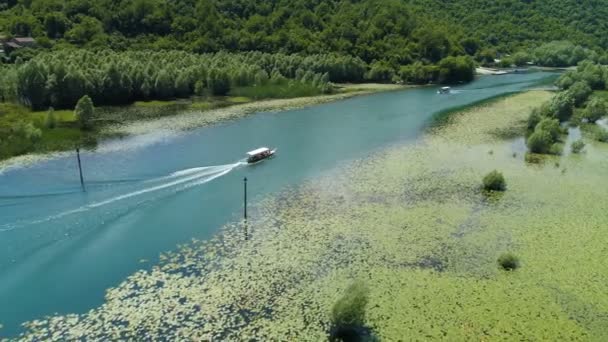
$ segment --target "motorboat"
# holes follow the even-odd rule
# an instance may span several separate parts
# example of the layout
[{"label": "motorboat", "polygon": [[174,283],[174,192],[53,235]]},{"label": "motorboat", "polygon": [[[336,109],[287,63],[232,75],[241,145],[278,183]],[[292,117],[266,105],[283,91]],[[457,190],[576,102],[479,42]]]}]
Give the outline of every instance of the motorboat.
[{"label": "motorboat", "polygon": [[256,163],[274,156],[276,152],[276,149],[272,149],[265,147],[260,147],[260,148],[247,152],[247,163],[250,164]]},{"label": "motorboat", "polygon": [[440,88],[437,92],[439,94],[449,94],[451,92],[451,88],[447,86],[445,87]]}]

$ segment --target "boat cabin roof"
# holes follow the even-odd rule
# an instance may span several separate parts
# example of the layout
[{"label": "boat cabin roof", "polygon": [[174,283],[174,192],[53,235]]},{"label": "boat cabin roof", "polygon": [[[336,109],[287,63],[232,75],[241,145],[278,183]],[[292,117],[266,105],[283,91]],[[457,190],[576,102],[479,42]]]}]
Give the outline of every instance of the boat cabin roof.
[{"label": "boat cabin roof", "polygon": [[448,86],[443,87],[440,89],[444,90],[447,90],[452,89]]},{"label": "boat cabin roof", "polygon": [[251,156],[258,155],[258,154],[270,151],[270,149],[266,147],[263,147],[247,152],[247,155]]}]

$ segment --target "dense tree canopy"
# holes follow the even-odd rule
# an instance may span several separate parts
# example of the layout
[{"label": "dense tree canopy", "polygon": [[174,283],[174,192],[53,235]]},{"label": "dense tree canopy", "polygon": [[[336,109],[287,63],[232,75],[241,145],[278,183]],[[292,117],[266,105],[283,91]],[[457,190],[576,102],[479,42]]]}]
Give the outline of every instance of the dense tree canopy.
[{"label": "dense tree canopy", "polygon": [[426,65],[436,64],[448,56],[471,55],[482,61],[492,61],[497,57],[524,49],[532,51],[542,43],[565,40],[576,42],[580,47],[570,49],[564,44],[546,47],[558,52],[537,53],[551,64],[562,64],[560,58],[565,50],[573,55],[566,58],[568,63],[590,57],[591,49],[597,50],[597,58],[604,57],[603,49],[608,47],[608,26],[604,19],[608,14],[608,0],[564,0],[557,6],[550,0],[523,1],[519,0],[494,1],[484,0],[281,0],[274,1],[250,0],[20,0],[7,2],[0,10],[0,30],[10,35],[33,36],[45,45],[63,47],[71,45],[122,51],[131,49],[176,50],[203,53],[222,51],[256,51],[304,55],[332,53],[357,57],[370,65],[377,61],[384,61],[376,69],[386,77],[388,68],[398,75],[400,66],[419,61]]}]

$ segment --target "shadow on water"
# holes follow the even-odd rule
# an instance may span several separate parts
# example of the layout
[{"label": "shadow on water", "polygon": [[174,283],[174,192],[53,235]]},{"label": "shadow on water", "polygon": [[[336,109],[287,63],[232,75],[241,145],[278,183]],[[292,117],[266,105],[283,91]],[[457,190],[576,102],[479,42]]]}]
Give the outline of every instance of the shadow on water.
[{"label": "shadow on water", "polygon": [[333,342],[376,342],[381,340],[377,337],[376,337],[371,328],[365,326],[359,325],[341,325],[332,327],[329,334],[330,335],[329,340]]}]

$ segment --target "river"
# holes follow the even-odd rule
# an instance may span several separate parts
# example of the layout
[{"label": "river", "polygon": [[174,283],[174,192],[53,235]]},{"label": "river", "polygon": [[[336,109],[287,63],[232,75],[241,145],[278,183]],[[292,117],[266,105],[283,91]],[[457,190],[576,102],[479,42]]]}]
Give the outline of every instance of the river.
[{"label": "river", "polygon": [[[388,145],[413,141],[422,134],[436,113],[496,96],[550,82],[556,74],[533,73],[483,77],[469,84],[456,87],[451,95],[438,95],[435,86],[375,94],[302,109],[273,113],[260,113],[237,120],[180,133],[164,131],[102,143],[96,151],[84,151],[81,155],[87,192],[81,192],[75,156],[56,158],[27,167],[4,170],[0,176],[0,323],[4,325],[0,335],[13,336],[20,331],[19,325],[23,322],[55,313],[82,313],[102,303],[106,289],[118,284],[129,275],[140,269],[149,269],[158,259],[158,255],[194,238],[205,239],[212,237],[223,224],[240,219],[242,211],[243,177],[248,177],[250,202],[328,172],[342,163],[365,156]],[[244,152],[260,146],[278,147],[276,159],[252,166],[243,165]]]}]

